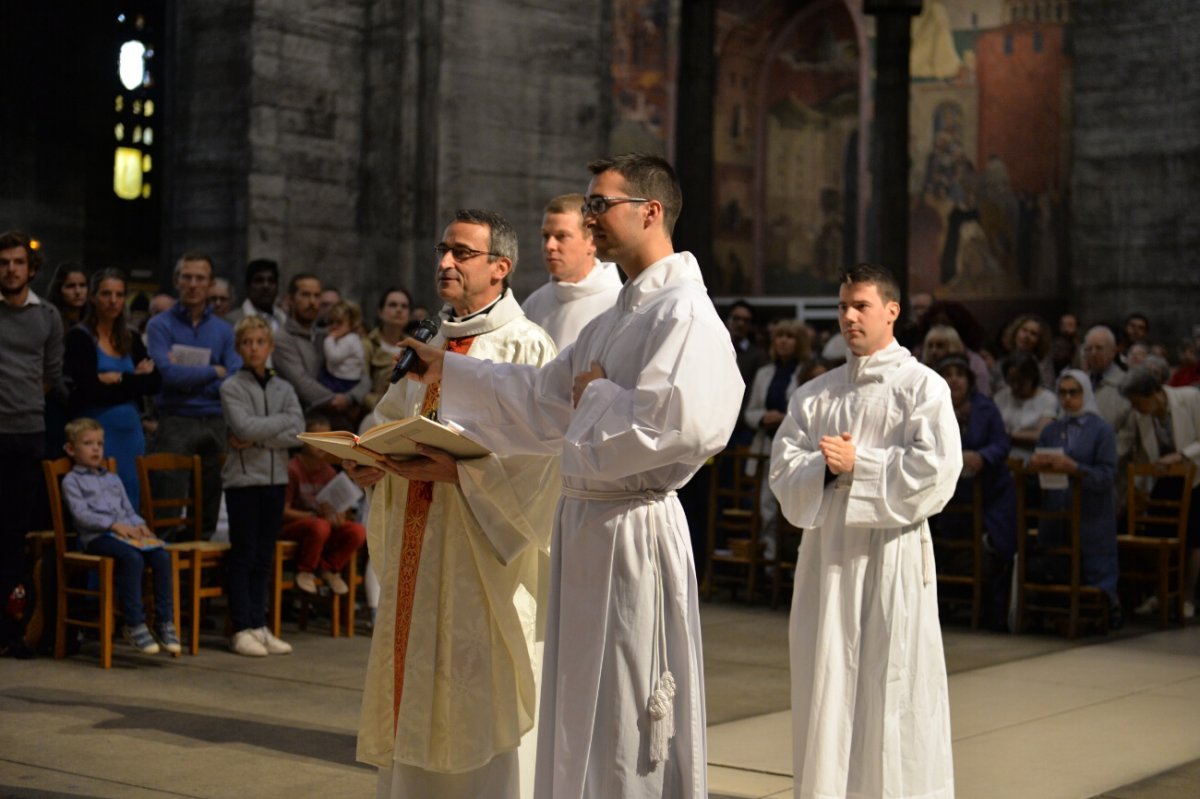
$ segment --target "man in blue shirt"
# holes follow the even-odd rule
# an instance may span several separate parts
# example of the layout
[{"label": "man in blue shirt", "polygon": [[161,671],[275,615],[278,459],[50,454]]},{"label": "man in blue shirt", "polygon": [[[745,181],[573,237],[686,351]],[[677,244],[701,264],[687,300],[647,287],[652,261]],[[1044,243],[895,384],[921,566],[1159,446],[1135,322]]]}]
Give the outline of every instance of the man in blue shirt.
[{"label": "man in blue shirt", "polygon": [[[162,377],[162,392],[156,398],[159,420],[155,451],[201,455],[203,470],[203,528],[210,535],[216,525],[221,495],[220,456],[227,450],[227,431],[222,412],[219,390],[222,381],[242,367],[242,360],[236,353],[231,326],[208,310],[207,296],[213,277],[212,261],[206,254],[185,253],[176,265],[174,276],[179,298],[172,308],[152,318],[147,324],[147,349]],[[186,497],[189,493],[187,474],[166,473],[158,489],[164,496]]]}]

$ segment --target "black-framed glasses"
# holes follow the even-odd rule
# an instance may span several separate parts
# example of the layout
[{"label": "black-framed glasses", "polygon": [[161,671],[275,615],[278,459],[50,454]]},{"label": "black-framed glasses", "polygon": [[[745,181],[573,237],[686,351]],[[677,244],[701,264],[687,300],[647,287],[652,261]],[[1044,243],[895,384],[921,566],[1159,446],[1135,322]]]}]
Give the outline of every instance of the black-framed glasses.
[{"label": "black-framed glasses", "polygon": [[587,215],[598,216],[603,215],[609,208],[615,205],[625,203],[643,203],[651,201],[645,198],[625,197],[592,196],[587,198],[580,209],[581,215],[586,217]]},{"label": "black-framed glasses", "polygon": [[496,257],[503,257],[498,253],[487,251],[479,251],[463,246],[450,246],[443,243],[435,245],[434,250],[439,259],[443,258],[447,253],[451,254],[453,260],[457,263],[463,263],[468,260],[484,255]]}]

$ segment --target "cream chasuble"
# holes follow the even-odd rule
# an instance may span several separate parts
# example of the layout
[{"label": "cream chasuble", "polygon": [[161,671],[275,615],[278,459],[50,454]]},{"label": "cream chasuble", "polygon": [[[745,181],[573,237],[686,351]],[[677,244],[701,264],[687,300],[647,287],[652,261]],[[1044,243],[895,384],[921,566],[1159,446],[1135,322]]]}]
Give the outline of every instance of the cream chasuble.
[{"label": "cream chasuble", "polygon": [[[537,677],[531,658],[536,632],[539,559],[548,548],[554,508],[559,492],[558,458],[551,456],[492,456],[458,462],[459,484],[434,483],[417,562],[411,573],[411,614],[403,647],[397,646],[397,597],[407,594],[400,584],[409,482],[389,475],[376,486],[368,522],[368,544],[372,561],[380,566],[381,597],[368,665],[358,743],[358,759],[389,771],[396,764],[438,774],[459,775],[446,784],[467,784],[470,772],[483,768],[499,755],[512,752],[534,725]],[[509,290],[488,312],[459,322],[444,320],[434,344],[473,336],[469,357],[539,365],[552,359],[557,349],[544,331],[526,319]],[[422,409],[427,389],[414,381],[404,380],[391,386],[376,408],[381,422],[413,416]],[[402,684],[398,715],[393,712],[398,684]],[[403,651],[402,671],[397,675],[397,653]]]}]

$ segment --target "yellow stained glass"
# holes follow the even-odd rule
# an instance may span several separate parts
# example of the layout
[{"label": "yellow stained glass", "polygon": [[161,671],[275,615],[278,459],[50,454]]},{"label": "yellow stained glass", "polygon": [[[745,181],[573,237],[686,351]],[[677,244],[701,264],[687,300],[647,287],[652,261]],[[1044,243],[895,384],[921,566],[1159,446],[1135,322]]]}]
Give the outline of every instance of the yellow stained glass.
[{"label": "yellow stained glass", "polygon": [[151,187],[149,183],[143,183],[141,195],[143,199],[148,199],[151,194]]},{"label": "yellow stained glass", "polygon": [[146,146],[150,146],[153,142],[153,132],[150,127],[146,127],[143,131],[142,140]]},{"label": "yellow stained glass", "polygon": [[124,97],[121,95],[117,95],[115,98],[115,111],[119,112],[123,111],[124,107]]},{"label": "yellow stained glass", "polygon": [[142,141],[142,126],[135,126],[133,130],[132,137],[132,142],[136,144]]},{"label": "yellow stained glass", "polygon": [[117,147],[115,151],[114,166],[113,189],[115,194],[122,199],[129,200],[135,200],[142,196],[143,186],[142,153],[137,149],[129,147]]},{"label": "yellow stained glass", "polygon": [[114,127],[114,133],[116,141],[123,141],[125,134],[125,129],[123,123],[117,123]]},{"label": "yellow stained glass", "polygon": [[142,158],[142,169],[143,173],[147,173],[151,171],[152,167],[152,162],[150,154],[144,154]]},{"label": "yellow stained glass", "polygon": [[132,106],[132,113],[135,115],[141,115],[142,111],[142,100],[134,100]]},{"label": "yellow stained glass", "polygon": [[154,113],[154,108],[155,108],[153,100],[148,99],[144,101],[143,108],[143,115],[146,117],[151,117]]}]

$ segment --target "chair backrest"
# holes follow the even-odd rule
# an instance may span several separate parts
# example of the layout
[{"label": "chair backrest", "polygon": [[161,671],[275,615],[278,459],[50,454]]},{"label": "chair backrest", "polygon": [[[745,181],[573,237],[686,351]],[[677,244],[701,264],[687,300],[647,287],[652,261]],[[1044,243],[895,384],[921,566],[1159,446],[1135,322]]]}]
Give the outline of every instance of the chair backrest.
[{"label": "chair backrest", "polygon": [[[54,460],[43,460],[43,472],[47,487],[52,523],[55,535],[55,549],[59,564],[68,550],[67,536],[74,531],[69,529],[69,524],[61,487],[62,478],[73,469],[74,464],[71,458],[65,457]],[[105,466],[111,472],[116,472],[116,464],[114,458],[107,458]]]},{"label": "chair backrest", "polygon": [[[1131,535],[1146,534],[1148,527],[1156,527],[1168,533],[1171,538],[1186,539],[1195,466],[1191,461],[1185,459],[1181,463],[1166,465],[1141,463],[1128,465],[1127,484],[1127,533]],[[1154,497],[1139,486],[1140,478],[1177,479],[1181,488],[1178,498],[1168,498]]]},{"label": "chair backrest", "polygon": [[709,502],[712,513],[719,513],[726,510],[740,510],[757,513],[762,482],[769,467],[769,456],[751,453],[749,447],[734,447],[723,451],[715,457],[711,474]]},{"label": "chair backrest", "polygon": [[[202,540],[203,515],[203,498],[201,460],[198,455],[183,455],[171,453],[156,453],[137,457],[136,461],[141,494],[142,515],[150,529],[157,535],[160,530],[182,527],[190,527],[193,540]],[[190,498],[164,497],[154,495],[152,475],[157,472],[169,472],[174,471],[190,472],[191,477]]]}]

